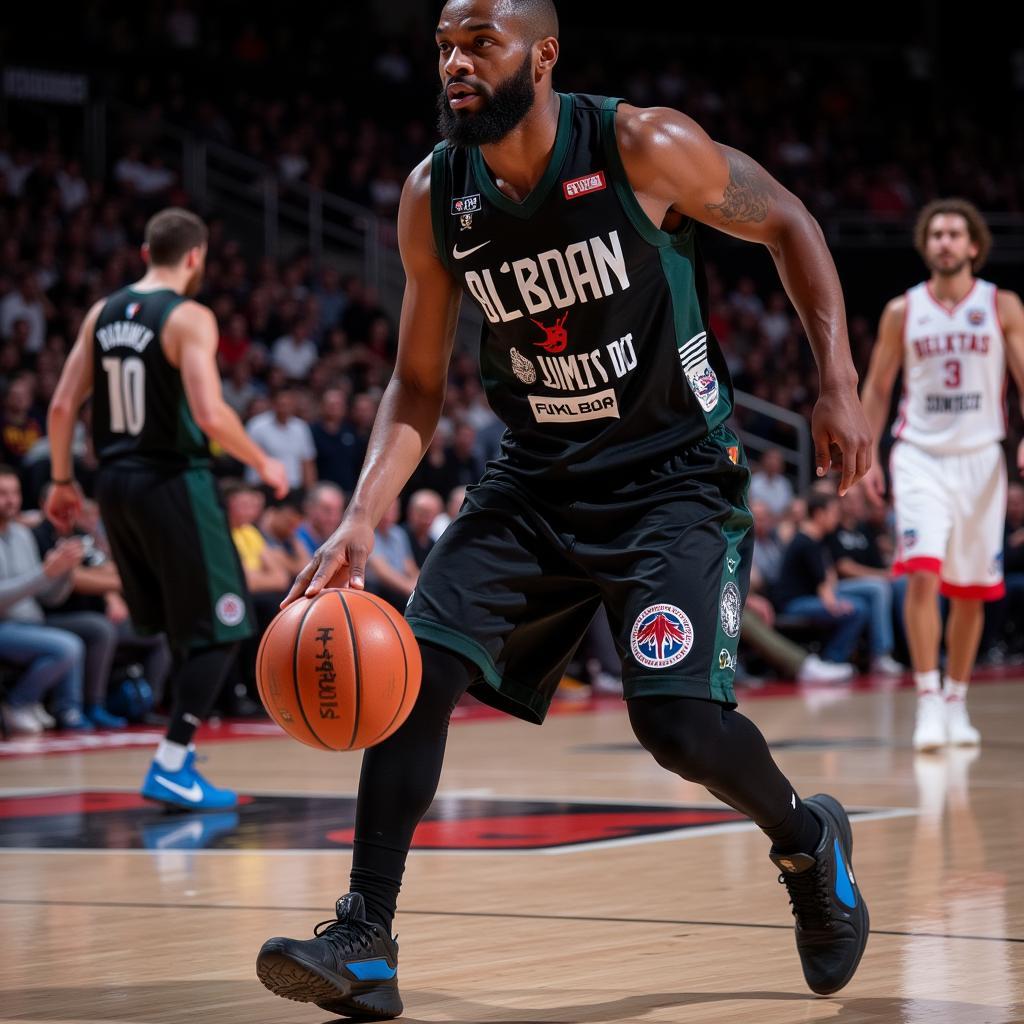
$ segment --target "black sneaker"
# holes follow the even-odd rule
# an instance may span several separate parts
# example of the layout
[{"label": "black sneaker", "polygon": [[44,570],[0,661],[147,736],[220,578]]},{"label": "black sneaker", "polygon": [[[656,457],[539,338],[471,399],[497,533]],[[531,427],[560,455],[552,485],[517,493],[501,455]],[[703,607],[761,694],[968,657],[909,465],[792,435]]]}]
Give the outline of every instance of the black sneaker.
[{"label": "black sneaker", "polygon": [[301,1002],[311,1002],[328,1011],[362,1021],[391,1019],[399,1016],[404,1008],[397,987],[397,942],[379,925],[366,920],[362,894],[350,893],[337,900],[336,919],[318,923],[311,941],[274,937],[264,943],[257,957],[257,975],[264,986],[281,997]]},{"label": "black sneaker", "polygon": [[780,870],[779,882],[787,886],[795,920],[796,942],[807,984],[817,994],[827,995],[842,989],[852,978],[860,962],[869,935],[869,914],[852,871],[852,832],[848,816],[840,803],[831,796],[819,794],[805,800],[804,804],[822,824],[822,836],[814,855],[770,853],[770,858]]}]

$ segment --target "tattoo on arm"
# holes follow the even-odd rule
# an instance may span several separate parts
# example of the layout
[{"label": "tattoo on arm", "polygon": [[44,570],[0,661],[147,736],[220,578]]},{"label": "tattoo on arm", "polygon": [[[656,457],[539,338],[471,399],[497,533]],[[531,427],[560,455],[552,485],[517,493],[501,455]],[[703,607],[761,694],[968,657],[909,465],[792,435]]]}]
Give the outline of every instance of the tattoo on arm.
[{"label": "tattoo on arm", "polygon": [[761,222],[767,217],[774,192],[771,181],[765,174],[742,154],[730,151],[727,156],[731,176],[725,189],[721,203],[706,203],[706,208],[717,213],[724,223],[743,222]]}]

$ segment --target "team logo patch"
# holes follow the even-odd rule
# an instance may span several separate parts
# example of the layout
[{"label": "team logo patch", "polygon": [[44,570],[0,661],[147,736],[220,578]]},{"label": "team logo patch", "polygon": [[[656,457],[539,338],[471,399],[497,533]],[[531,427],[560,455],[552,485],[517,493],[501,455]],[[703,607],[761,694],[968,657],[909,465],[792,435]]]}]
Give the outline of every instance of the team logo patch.
[{"label": "team logo patch", "polygon": [[719,387],[717,377],[710,365],[706,363],[701,370],[688,376],[688,382],[702,409],[706,412],[712,411],[717,404],[719,396]]},{"label": "team logo patch", "polygon": [[141,304],[137,302],[127,304],[125,314],[127,319],[131,321],[141,308]]},{"label": "team logo patch", "polygon": [[688,616],[679,608],[670,604],[657,604],[646,607],[638,616],[632,627],[630,639],[632,652],[637,662],[647,668],[659,669],[669,667],[683,660],[691,650],[694,640],[694,632]]},{"label": "team logo patch", "polygon": [[986,321],[986,314],[985,310],[978,308],[967,310],[967,318],[969,323],[973,326],[980,326]]},{"label": "team logo patch", "polygon": [[727,558],[727,563],[728,569],[730,573],[734,573],[736,568],[738,564],[738,560],[731,558]]},{"label": "team logo patch", "polygon": [[468,213],[460,216],[460,230],[467,230],[472,227],[473,219],[473,213]]},{"label": "team logo patch", "polygon": [[603,190],[607,187],[604,171],[599,171],[584,175],[568,181],[563,182],[563,192],[566,199],[571,200],[595,192]]},{"label": "team logo patch", "polygon": [[735,671],[735,660],[728,650],[723,648],[720,652],[718,662],[720,670],[728,670]]},{"label": "team logo patch", "polygon": [[720,618],[722,628],[726,635],[733,638],[739,635],[742,610],[742,603],[739,590],[735,582],[729,581],[725,586],[722,593],[720,607]]},{"label": "team logo patch", "polygon": [[678,352],[682,368],[688,384],[704,411],[709,413],[716,407],[719,397],[719,385],[717,377],[707,358],[707,334],[702,330],[679,347]]},{"label": "team logo patch", "polygon": [[535,382],[537,378],[536,370],[532,362],[527,358],[522,355],[513,347],[510,351],[510,355],[513,372],[520,381],[525,384],[531,384]]},{"label": "team logo patch", "polygon": [[739,446],[729,446],[727,449],[728,457],[733,464],[739,464]]},{"label": "team logo patch", "polygon": [[229,592],[222,595],[216,603],[215,609],[216,615],[220,622],[227,626],[235,626],[241,623],[245,616],[245,603],[238,595]]},{"label": "team logo patch", "polygon": [[560,353],[567,347],[568,335],[564,325],[568,315],[568,310],[550,327],[531,317],[532,322],[544,331],[546,340],[532,343],[537,347],[542,347],[547,353]]},{"label": "team logo patch", "polygon": [[912,548],[915,544],[917,540],[917,529],[909,528],[903,531],[902,536],[903,547],[906,549]]},{"label": "team logo patch", "polygon": [[456,216],[475,212],[480,209],[480,194],[475,194],[467,196],[452,199],[452,215]]}]

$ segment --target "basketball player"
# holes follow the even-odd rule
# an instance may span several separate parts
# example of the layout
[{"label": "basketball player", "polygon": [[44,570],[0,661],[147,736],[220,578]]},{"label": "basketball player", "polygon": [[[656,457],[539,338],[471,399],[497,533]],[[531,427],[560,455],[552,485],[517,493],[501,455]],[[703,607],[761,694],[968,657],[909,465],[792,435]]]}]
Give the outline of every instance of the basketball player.
[{"label": "basketball player", "polygon": [[[984,622],[983,602],[1003,597],[1002,553],[1008,472],[1001,442],[1005,436],[1005,370],[1007,361],[1024,396],[1024,311],[1018,296],[974,275],[985,263],[992,240],[977,207],[961,199],[939,199],[928,204],[919,214],[914,233],[915,246],[930,271],[930,278],[889,301],[884,310],[863,391],[863,403],[874,438],[879,438],[885,425],[896,375],[902,368],[904,392],[893,429],[891,468],[898,545],[893,570],[909,576],[904,615],[918,698],[913,743],[916,750],[933,750],[945,744],[976,745],[981,739],[966,710],[966,697]],[[939,657],[942,630],[938,601],[941,592],[950,602],[945,634],[947,656],[944,688],[940,680]],[[866,480],[868,495],[881,504],[886,481],[876,458]],[[1017,452],[1018,467],[1024,472],[1024,443]]]},{"label": "basketball player", "polygon": [[60,378],[48,414],[53,483],[44,511],[61,531],[69,530],[81,506],[81,494],[72,477],[71,438],[81,405],[92,393],[92,433],[100,466],[95,491],[135,627],[144,632],[166,631],[177,662],[172,719],[144,781],[141,795],[167,805],[193,810],[232,807],[238,800],[233,791],[212,786],[194,766],[193,733],[210,710],[241,641],[253,633],[244,578],[209,468],[208,437],[217,440],[229,453],[255,469],[280,497],[287,491],[286,470],[251,441],[234,411],[223,400],[215,359],[219,332],[212,311],[191,299],[198,292],[204,268],[208,232],[201,219],[186,210],[169,207],[148,221],[142,253],[149,269],[141,280],[96,303],[86,315]]},{"label": "basketball player", "polygon": [[438,422],[462,288],[485,316],[480,367],[490,402],[508,426],[500,452],[427,559],[406,613],[424,654],[420,700],[400,730],[365,754],[358,798],[351,889],[312,940],[270,938],[258,953],[257,975],[275,993],[353,1016],[395,1017],[401,1012],[392,921],[412,832],[434,798],[451,710],[465,692],[527,721],[541,723],[570,655],[603,602],[622,656],[624,696],[634,733],[660,764],[753,818],[772,840],[771,857],[789,888],[805,977],[815,992],[832,993],[850,981],[866,944],[869,917],[850,870],[851,832],[846,812],[832,796],[798,799],[754,724],[736,712],[732,680],[752,548],[751,517],[745,498],[750,475],[740,443],[726,425],[733,398],[725,360],[708,328],[706,295],[694,221],[767,245],[811,339],[822,379],[813,421],[819,476],[829,469],[831,445],[842,455],[842,492],[864,474],[871,449],[848,344],[840,283],[820,230],[803,205],[746,155],[715,143],[689,118],[671,109],[638,109],[610,98],[557,93],[551,81],[559,50],[556,12],[549,0],[449,0],[438,24],[441,144],[413,171],[404,188],[397,226],[407,277],[396,370],[382,401],[366,461],[345,519],[297,578],[286,601],[333,584],[362,588],[374,526],[420,462]]}]

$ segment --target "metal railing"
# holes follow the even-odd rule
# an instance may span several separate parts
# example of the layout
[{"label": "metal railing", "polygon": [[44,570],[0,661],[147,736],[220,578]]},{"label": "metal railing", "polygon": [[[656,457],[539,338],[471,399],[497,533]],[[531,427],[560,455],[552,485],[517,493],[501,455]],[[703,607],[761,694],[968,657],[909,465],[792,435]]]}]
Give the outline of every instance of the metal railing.
[{"label": "metal railing", "polygon": [[810,485],[813,457],[813,442],[809,424],[804,417],[788,409],[738,389],[734,393],[734,409],[738,412],[748,411],[769,419],[781,425],[793,435],[791,445],[781,444],[777,439],[767,437],[734,424],[735,431],[750,455],[759,455],[771,448],[779,449],[790,475],[795,472],[797,480],[797,494],[803,494]]}]

